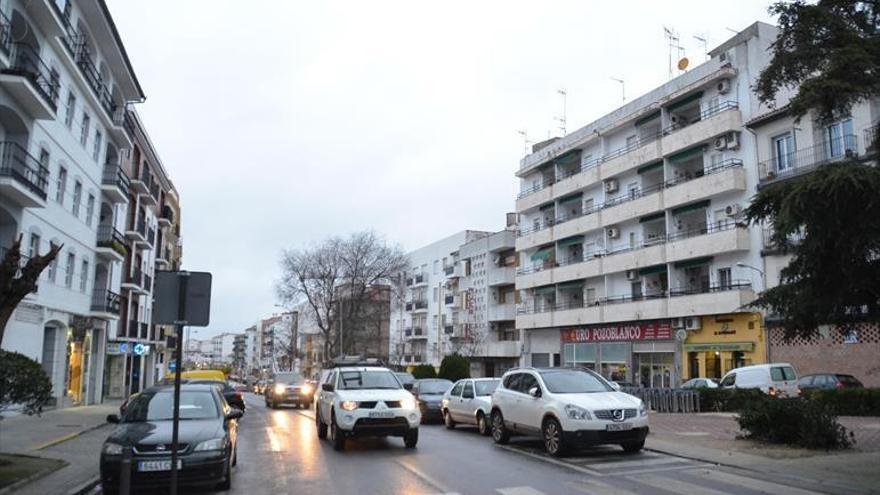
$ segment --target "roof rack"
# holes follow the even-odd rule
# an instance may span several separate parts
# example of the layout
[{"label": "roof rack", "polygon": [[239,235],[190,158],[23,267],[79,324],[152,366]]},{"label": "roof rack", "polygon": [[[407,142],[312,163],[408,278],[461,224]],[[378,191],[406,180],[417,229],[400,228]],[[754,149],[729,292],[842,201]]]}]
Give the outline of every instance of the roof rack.
[{"label": "roof rack", "polygon": [[385,366],[384,362],[378,358],[367,358],[361,355],[344,355],[335,358],[328,362],[324,367],[325,369],[332,368],[358,366]]}]

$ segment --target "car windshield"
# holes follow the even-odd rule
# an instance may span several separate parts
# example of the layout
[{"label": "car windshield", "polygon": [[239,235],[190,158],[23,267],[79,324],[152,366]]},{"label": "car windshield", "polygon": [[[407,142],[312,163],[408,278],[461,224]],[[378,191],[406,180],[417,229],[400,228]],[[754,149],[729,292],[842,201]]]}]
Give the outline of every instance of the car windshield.
[{"label": "car windshield", "polygon": [[423,381],[418,383],[418,390],[420,394],[443,394],[451,388],[453,384],[451,381],[445,380],[432,380],[428,381]]},{"label": "car windshield", "polygon": [[555,393],[592,393],[613,391],[613,389],[598,377],[586,371],[572,370],[555,370],[551,371],[544,371],[540,373],[543,380],[550,392]]},{"label": "car windshield", "polygon": [[339,388],[343,390],[362,389],[398,389],[401,387],[400,383],[393,373],[389,371],[343,371],[340,373]]},{"label": "car windshield", "polygon": [[475,381],[476,396],[488,396],[492,394],[495,390],[500,382],[500,379],[494,380],[483,380]]},{"label": "car windshield", "polygon": [[[155,393],[143,393],[135,397],[125,410],[124,422],[138,422],[172,420],[173,416],[173,393],[168,390]],[[192,391],[182,390],[180,396],[180,420],[203,419],[219,418],[219,410],[212,393],[206,390],[198,391]]]},{"label": "car windshield", "polygon": [[396,376],[399,380],[401,384],[413,383],[415,380],[414,376],[408,373],[395,373]]},{"label": "car windshield", "polygon": [[305,383],[305,379],[303,376],[296,373],[291,374],[276,374],[275,379],[275,383],[281,383],[291,385],[301,385]]}]

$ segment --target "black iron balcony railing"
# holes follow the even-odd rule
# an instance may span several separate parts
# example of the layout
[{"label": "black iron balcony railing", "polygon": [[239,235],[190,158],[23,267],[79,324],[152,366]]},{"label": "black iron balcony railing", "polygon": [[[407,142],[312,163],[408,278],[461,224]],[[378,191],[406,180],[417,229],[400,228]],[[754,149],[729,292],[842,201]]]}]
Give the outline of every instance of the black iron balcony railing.
[{"label": "black iron balcony railing", "polygon": [[161,218],[165,219],[172,223],[174,222],[174,213],[173,209],[169,206],[164,204],[161,210]]},{"label": "black iron balcony railing", "polygon": [[738,109],[738,102],[734,101],[724,101],[715,106],[711,106],[700,112],[697,118],[686,123],[680,122],[674,123],[664,129],[662,134],[666,135],[694,124],[707,119],[726,110]]},{"label": "black iron balcony railing", "polygon": [[413,302],[414,309],[417,310],[426,309],[428,304],[426,300],[417,300]]},{"label": "black iron balcony railing", "polygon": [[444,333],[448,335],[449,335],[453,334],[455,330],[455,326],[451,324],[448,324],[444,326]]},{"label": "black iron balcony railing", "polygon": [[146,237],[147,233],[145,220],[141,217],[136,223],[135,229],[134,230],[138,233],[142,235],[140,236]]},{"label": "black iron balcony railing", "polygon": [[446,297],[445,295],[444,301],[446,305],[454,304],[455,300],[455,297],[452,295],[447,295]]},{"label": "black iron balcony railing", "polygon": [[39,161],[28,153],[25,148],[17,143],[3,140],[0,144],[0,176],[10,177],[36,195],[45,200],[47,196],[48,178],[49,172]]},{"label": "black iron balcony railing", "polygon": [[91,310],[94,311],[119,315],[120,311],[120,295],[108,290],[96,290],[93,294],[91,305]]},{"label": "black iron balcony railing", "polygon": [[411,311],[413,308],[413,303],[411,302],[406,302],[405,305],[405,311]]},{"label": "black iron balcony railing", "polygon": [[150,245],[154,245],[155,243],[155,229],[151,227],[147,228],[146,236],[146,240]]},{"label": "black iron balcony railing", "polygon": [[148,291],[152,291],[152,277],[146,273],[143,273],[143,283],[142,288]]},{"label": "black iron balcony railing", "polygon": [[96,67],[88,47],[85,43],[84,38],[75,31],[69,24],[67,27],[67,34],[62,38],[64,44],[83,76],[87,83],[94,93],[102,108],[106,111],[109,118],[114,120],[114,114],[116,110],[116,106],[113,102],[111,94],[100,73]]},{"label": "black iron balcony railing", "polygon": [[97,246],[103,248],[108,248],[112,249],[121,255],[126,256],[128,252],[127,248],[125,246],[125,239],[121,232],[120,232],[111,225],[98,225]]},{"label": "black iron balcony railing", "polygon": [[40,58],[38,49],[25,42],[11,42],[11,65],[2,71],[4,73],[18,75],[24,77],[30,81],[37,92],[52,109],[56,111],[60,84],[57,78],[53,78],[52,71],[46,63]]},{"label": "black iron balcony railing", "polygon": [[448,276],[449,276],[453,274],[455,270],[455,266],[453,265],[449,265],[444,268],[444,274]]},{"label": "black iron balcony railing", "polygon": [[113,116],[113,122],[118,126],[122,126],[129,138],[134,139],[135,129],[134,121],[129,111],[124,108],[117,108]]},{"label": "black iron balcony railing", "polygon": [[140,267],[135,267],[131,273],[127,277],[127,282],[134,285],[138,287],[144,287],[143,273]]},{"label": "black iron balcony railing", "polygon": [[130,180],[123,170],[118,164],[112,163],[105,164],[102,176],[102,184],[116,186],[127,196],[130,189]]},{"label": "black iron balcony railing", "polygon": [[11,21],[4,11],[0,10],[0,51],[9,58],[12,49],[11,44],[12,40],[11,33]]},{"label": "black iron balcony railing", "polygon": [[810,171],[821,165],[850,158],[854,158],[858,155],[857,140],[856,135],[843,135],[837,138],[825,141],[817,145],[777,156],[759,163],[759,175],[762,182],[773,180],[777,178],[792,176]]},{"label": "black iron balcony railing", "polygon": [[404,331],[404,335],[407,337],[412,336],[412,332],[413,332],[412,328],[406,328]]}]

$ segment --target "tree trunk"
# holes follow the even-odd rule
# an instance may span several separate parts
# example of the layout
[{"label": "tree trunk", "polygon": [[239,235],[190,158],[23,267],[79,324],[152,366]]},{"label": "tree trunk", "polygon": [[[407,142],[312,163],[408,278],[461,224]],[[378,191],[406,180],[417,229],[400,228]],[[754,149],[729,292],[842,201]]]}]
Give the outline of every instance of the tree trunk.
[{"label": "tree trunk", "polygon": [[6,325],[14,311],[23,298],[37,289],[37,280],[42,272],[57,256],[63,246],[51,244],[49,252],[44,255],[37,255],[29,259],[26,265],[22,268],[20,263],[21,257],[20,246],[21,248],[22,235],[20,235],[6,252],[0,265],[0,347],[2,344]]}]

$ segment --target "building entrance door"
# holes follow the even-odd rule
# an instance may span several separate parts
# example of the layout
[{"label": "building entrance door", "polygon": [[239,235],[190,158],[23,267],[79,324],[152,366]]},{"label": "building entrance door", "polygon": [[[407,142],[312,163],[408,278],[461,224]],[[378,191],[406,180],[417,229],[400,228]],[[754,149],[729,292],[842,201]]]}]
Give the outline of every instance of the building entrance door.
[{"label": "building entrance door", "polygon": [[657,352],[653,353],[635,353],[637,365],[639,385],[648,388],[666,388],[671,387],[675,380],[674,353],[664,352]]}]

